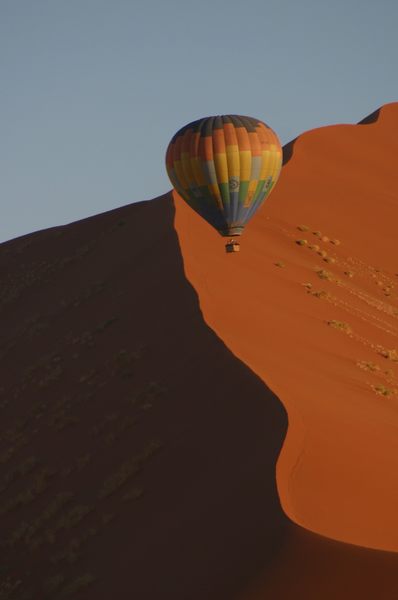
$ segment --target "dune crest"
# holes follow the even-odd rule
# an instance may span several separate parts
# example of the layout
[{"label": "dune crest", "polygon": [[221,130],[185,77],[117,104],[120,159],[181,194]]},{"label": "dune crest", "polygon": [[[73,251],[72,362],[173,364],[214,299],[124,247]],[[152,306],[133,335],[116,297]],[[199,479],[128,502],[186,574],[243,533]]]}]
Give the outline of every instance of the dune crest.
[{"label": "dune crest", "polygon": [[288,412],[289,424],[288,432],[277,466],[277,484],[283,508],[291,519],[304,527],[333,539],[376,549],[398,551],[398,304],[398,263],[397,259],[398,179],[396,160],[398,153],[398,102],[381,107],[376,117],[357,125],[336,125],[313,130],[298,137],[291,148],[276,189],[247,228],[239,256],[224,253],[224,241],[175,194],[176,224],[186,276],[197,291],[205,320],[234,354],[251,368],[278,395]]}]

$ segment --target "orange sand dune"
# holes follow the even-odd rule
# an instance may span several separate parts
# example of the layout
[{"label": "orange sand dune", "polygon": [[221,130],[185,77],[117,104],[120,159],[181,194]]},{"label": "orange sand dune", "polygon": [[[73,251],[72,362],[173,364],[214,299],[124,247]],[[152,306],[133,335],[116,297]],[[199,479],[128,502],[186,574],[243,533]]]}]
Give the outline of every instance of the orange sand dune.
[{"label": "orange sand dune", "polygon": [[[393,247],[395,203],[392,136],[397,106],[383,108],[376,123],[311,131],[290,145],[280,186],[245,234],[240,255],[225,255],[222,240],[179,200],[168,194],[153,201],[134,204],[61,227],[39,232],[0,245],[0,598],[10,600],[131,600],[290,600],[353,600],[395,600],[398,596],[398,554],[334,541],[298,526],[284,514],[306,527],[340,539],[378,548],[396,549],[397,369],[395,360],[397,298]],[[346,187],[328,188],[340,162],[336,154],[327,154],[328,144],[341,129],[348,161]],[[312,249],[294,244],[298,236],[318,245],[337,261],[327,263]],[[295,227],[303,223],[342,242],[335,246]],[[372,210],[372,194],[377,182],[378,211]],[[360,198],[356,195],[361,175],[365,178]],[[362,164],[371,154],[373,171]],[[331,272],[321,280],[315,269]],[[325,324],[334,318],[341,329]],[[287,410],[267,386],[278,393]]]},{"label": "orange sand dune", "polygon": [[[287,148],[285,164],[278,186],[247,229],[242,241],[240,254],[229,255],[224,252],[222,239],[181,200],[175,196],[177,230],[187,277],[197,291],[205,320],[234,354],[254,371],[280,398],[287,410],[289,421],[288,433],[277,465],[277,484],[283,508],[293,521],[313,531],[335,539],[375,549],[398,551],[398,354],[389,351],[398,349],[398,192],[398,102],[384,107],[362,124],[325,127],[305,133]],[[242,392],[237,388],[235,395],[240,399]]]}]

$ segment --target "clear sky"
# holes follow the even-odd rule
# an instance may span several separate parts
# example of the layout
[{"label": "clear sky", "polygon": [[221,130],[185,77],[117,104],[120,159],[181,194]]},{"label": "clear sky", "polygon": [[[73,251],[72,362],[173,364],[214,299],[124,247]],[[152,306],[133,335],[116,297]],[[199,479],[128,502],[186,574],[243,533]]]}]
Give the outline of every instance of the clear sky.
[{"label": "clear sky", "polygon": [[234,113],[254,116],[267,122],[285,143],[307,129],[334,123],[354,123],[385,103],[398,100],[398,0],[156,0],[0,0],[0,241],[54,225],[62,224],[135,201],[153,198],[171,189],[164,167],[164,154],[170,138],[183,124],[205,115]]}]

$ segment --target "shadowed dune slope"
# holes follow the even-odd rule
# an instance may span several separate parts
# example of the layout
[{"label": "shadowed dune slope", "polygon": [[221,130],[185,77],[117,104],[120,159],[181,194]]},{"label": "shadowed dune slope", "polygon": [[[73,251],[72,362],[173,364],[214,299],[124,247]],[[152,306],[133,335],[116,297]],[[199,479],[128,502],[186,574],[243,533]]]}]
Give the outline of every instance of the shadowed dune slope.
[{"label": "shadowed dune slope", "polygon": [[288,426],[285,412],[279,401],[247,367],[237,360],[203,321],[195,291],[185,279],[174,223],[174,210],[171,195],[149,202],[132,205],[79,222],[16,239],[0,246],[1,375],[0,504],[1,544],[0,597],[19,600],[65,598],[180,600],[229,599],[272,560],[290,525],[281,510],[276,489],[275,464]]},{"label": "shadowed dune slope", "polygon": [[239,600],[288,600],[292,599],[305,600],[357,600],[395,600],[398,596],[398,585],[397,576],[398,558],[397,554],[358,547],[328,539],[294,525],[289,525],[288,534],[284,536],[282,547],[275,554],[273,562],[265,564],[263,571],[243,594],[238,595]]},{"label": "shadowed dune slope", "polygon": [[331,126],[307,132],[291,143],[278,186],[245,231],[239,254],[225,254],[223,246],[225,241],[176,196],[176,225],[187,277],[197,291],[205,320],[233,353],[253,370],[278,395],[288,412],[289,429],[277,466],[277,483],[283,508],[292,520],[306,528],[334,539],[371,548],[398,551],[398,237],[398,103],[384,106],[362,124]]}]

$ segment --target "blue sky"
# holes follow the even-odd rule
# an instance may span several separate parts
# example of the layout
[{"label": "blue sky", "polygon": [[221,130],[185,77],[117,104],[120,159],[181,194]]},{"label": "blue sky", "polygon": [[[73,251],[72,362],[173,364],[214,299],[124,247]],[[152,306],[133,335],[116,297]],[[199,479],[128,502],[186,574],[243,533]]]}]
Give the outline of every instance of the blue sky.
[{"label": "blue sky", "polygon": [[398,0],[249,0],[239,2],[229,0],[0,0],[0,241],[54,225],[62,224],[135,201],[153,198],[171,189],[164,167],[164,154],[170,138],[183,124],[205,115],[230,113],[251,115],[265,121],[277,132],[283,144],[307,129],[335,123],[354,123],[385,103],[398,100]]}]

